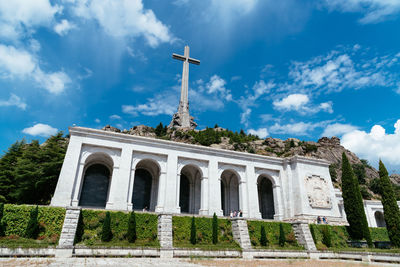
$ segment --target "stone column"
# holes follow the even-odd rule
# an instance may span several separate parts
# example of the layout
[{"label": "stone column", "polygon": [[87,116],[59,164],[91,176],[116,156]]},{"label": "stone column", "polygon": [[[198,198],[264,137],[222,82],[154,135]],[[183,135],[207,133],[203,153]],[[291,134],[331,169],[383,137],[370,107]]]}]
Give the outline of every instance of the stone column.
[{"label": "stone column", "polygon": [[84,172],[84,164],[82,161],[78,166],[78,172],[75,182],[73,190],[73,198],[71,202],[71,206],[76,207],[79,205],[80,192],[82,187],[84,176],[83,170]]},{"label": "stone column", "polygon": [[124,148],[121,153],[120,162],[114,162],[114,167],[112,176],[109,187],[109,195],[106,207],[106,209],[128,210],[128,204],[130,201],[128,200],[129,192],[131,170],[132,154],[133,156],[132,149]]},{"label": "stone column", "polygon": [[203,176],[201,179],[201,205],[199,213],[201,215],[209,215],[208,210],[209,197],[208,192],[208,177]]},{"label": "stone column", "polygon": [[54,195],[51,201],[51,206],[64,206],[62,207],[70,206],[73,198],[73,193],[76,182],[82,145],[81,139],[77,136],[71,135],[70,141],[67,149],[64,161],[59,177],[55,191]]},{"label": "stone column", "polygon": [[273,197],[275,214],[274,215],[274,220],[282,220],[283,218],[283,213],[281,197],[281,187],[279,184],[275,184],[274,186],[273,184]]},{"label": "stone column", "polygon": [[165,197],[166,195],[165,201],[164,212],[176,213],[180,213],[179,202],[179,180],[180,176],[177,173],[177,169],[178,159],[177,155],[173,152],[172,153],[168,155],[167,164],[167,180],[165,188]]},{"label": "stone column", "polygon": [[254,165],[250,164],[246,166],[247,190],[248,188],[248,202],[249,208],[248,213],[248,217],[253,218],[260,218],[261,220],[261,215],[259,206],[258,191],[257,178],[258,178],[255,173],[255,170]]},{"label": "stone column", "polygon": [[218,162],[214,157],[210,157],[209,166],[208,170],[209,170],[208,182],[209,194],[213,198],[210,198],[209,205],[209,215],[211,215],[215,212],[217,216],[223,216],[223,212],[221,208],[221,200],[222,202],[221,195],[221,183],[220,178],[218,175]]},{"label": "stone column", "polygon": [[159,212],[159,213],[164,211],[165,199],[166,193],[165,195],[166,190],[167,178],[167,174],[165,171],[161,171],[160,173],[159,180],[159,184],[157,200],[157,205],[155,209],[155,212]]},{"label": "stone column", "polygon": [[133,210],[133,202],[132,204],[133,191],[135,175],[135,168],[132,168],[130,171],[130,175],[128,191],[127,204],[127,210],[129,211]]},{"label": "stone column", "polygon": [[242,181],[242,179],[239,183],[239,193],[240,209],[241,209],[243,213],[243,217],[249,217],[248,203],[247,192],[247,185],[246,181]]}]

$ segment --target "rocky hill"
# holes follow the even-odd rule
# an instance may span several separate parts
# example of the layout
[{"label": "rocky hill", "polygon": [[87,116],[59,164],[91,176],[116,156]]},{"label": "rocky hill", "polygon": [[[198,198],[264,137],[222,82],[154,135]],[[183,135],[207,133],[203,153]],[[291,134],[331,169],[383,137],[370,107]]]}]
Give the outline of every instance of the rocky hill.
[{"label": "rocky hill", "polygon": [[[304,141],[294,138],[289,138],[285,140],[269,137],[265,139],[261,139],[256,136],[245,134],[242,130],[239,134],[217,126],[213,128],[207,128],[203,130],[178,130],[165,127],[161,124],[155,128],[142,125],[136,126],[128,130],[120,130],[114,127],[108,125],[102,129],[108,131],[121,132],[127,134],[163,139],[180,142],[203,145],[218,148],[245,152],[277,157],[290,157],[296,155],[308,157],[312,157],[326,160],[331,163],[330,168],[331,177],[335,187],[340,187],[341,175],[341,163],[342,153],[345,152],[351,164],[360,183],[360,188],[365,199],[379,199],[379,186],[376,179],[379,175],[377,170],[369,165],[368,161],[361,159],[352,152],[344,148],[340,143],[340,139],[336,137],[329,138],[323,137],[316,142],[310,141]],[[394,174],[391,178],[400,201],[400,175]]]}]

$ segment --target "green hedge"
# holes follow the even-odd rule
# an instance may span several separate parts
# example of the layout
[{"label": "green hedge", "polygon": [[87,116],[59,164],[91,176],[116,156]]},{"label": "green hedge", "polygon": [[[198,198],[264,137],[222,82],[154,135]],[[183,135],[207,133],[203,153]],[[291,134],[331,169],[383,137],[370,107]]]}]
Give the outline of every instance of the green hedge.
[{"label": "green hedge", "polygon": [[[251,221],[247,221],[249,234],[251,243],[253,247],[257,248],[280,249],[290,249],[299,250],[304,248],[298,244],[293,231],[292,225],[289,223],[282,223],[283,229],[284,229],[285,237],[286,241],[284,247],[279,247],[279,228],[280,222]],[[266,234],[268,241],[268,245],[265,247],[261,246],[260,242],[261,234],[261,228],[262,224],[264,226]]]},{"label": "green hedge", "polygon": [[232,232],[232,228],[230,220],[224,219],[218,219],[218,243],[213,245],[212,238],[212,218],[200,217],[195,217],[196,233],[196,239],[197,243],[194,245],[191,244],[190,239],[191,221],[192,217],[188,216],[173,216],[172,222],[173,224],[173,243],[174,247],[187,247],[192,248],[192,247],[208,249],[240,249],[239,244],[234,241]]},{"label": "green hedge", "polygon": [[84,231],[83,233],[82,240],[79,244],[92,247],[94,246],[109,247],[113,246],[120,247],[159,247],[159,242],[157,238],[158,222],[157,215],[146,213],[141,213],[135,212],[136,218],[137,240],[133,243],[129,243],[127,239],[128,224],[129,218],[129,213],[123,212],[110,212],[111,222],[112,238],[110,242],[102,242],[101,239],[102,224],[106,215],[106,211],[94,210],[82,210],[83,226]]},{"label": "green hedge", "polygon": [[34,247],[41,246],[37,243],[43,243],[42,246],[52,245],[56,245],[60,235],[65,215],[65,209],[63,208],[38,206],[38,219],[40,231],[36,242],[32,242],[23,238],[30,216],[30,211],[36,207],[34,206],[20,205],[6,204],[4,207],[4,212],[3,221],[6,225],[6,237],[0,239],[0,245],[9,247],[10,244],[15,244],[12,246],[18,246],[18,242],[24,247],[29,247],[31,242],[31,246]]},{"label": "green hedge", "polygon": [[[335,226],[327,225],[331,229],[332,243],[332,248],[348,248],[347,242],[350,238],[346,228],[346,226]],[[389,240],[386,228],[370,228],[371,236],[373,241],[389,241]],[[323,225],[312,224],[309,226],[314,228],[315,238],[316,247],[321,250],[328,249],[322,242],[322,228],[325,226]]]}]

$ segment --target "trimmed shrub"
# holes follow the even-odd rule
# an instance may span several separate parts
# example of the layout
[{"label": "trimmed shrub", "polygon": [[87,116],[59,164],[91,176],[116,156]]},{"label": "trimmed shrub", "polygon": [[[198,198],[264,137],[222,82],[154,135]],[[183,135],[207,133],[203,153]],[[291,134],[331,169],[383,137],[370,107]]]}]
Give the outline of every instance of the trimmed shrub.
[{"label": "trimmed shrub", "polygon": [[136,227],[136,216],[134,211],[133,210],[130,214],[128,225],[128,231],[127,235],[128,240],[130,243],[134,243],[135,242],[137,238]]},{"label": "trimmed shrub", "polygon": [[36,207],[32,209],[30,213],[30,217],[25,233],[25,237],[28,238],[35,239],[37,238],[39,233],[38,214],[38,206],[36,206]]},{"label": "trimmed shrub", "polygon": [[218,242],[218,219],[215,212],[214,212],[213,216],[212,225],[212,238],[213,244],[217,244]]},{"label": "trimmed shrub", "polygon": [[388,232],[389,238],[393,246],[400,247],[400,213],[399,208],[397,204],[393,188],[389,178],[388,173],[382,161],[379,161],[379,171],[381,191],[383,210],[384,208],[384,218],[386,223],[386,227]]},{"label": "trimmed shrub", "polygon": [[309,225],[310,232],[312,236],[314,243],[316,243],[316,239],[314,226],[313,225]]},{"label": "trimmed shrub", "polygon": [[6,236],[5,235],[5,225],[3,221],[2,220],[4,212],[4,203],[0,203],[0,237]]},{"label": "trimmed shrub", "polygon": [[103,225],[101,235],[101,239],[103,242],[107,242],[111,241],[112,237],[111,225],[111,221],[110,212],[106,212],[106,214],[105,218],[103,222]]},{"label": "trimmed shrub", "polygon": [[268,242],[265,229],[264,225],[261,225],[260,236],[260,244],[263,246],[267,246]]},{"label": "trimmed shrub", "polygon": [[195,218],[193,215],[191,222],[191,228],[190,237],[190,241],[192,245],[196,244],[196,231]]},{"label": "trimmed shrub", "polygon": [[84,233],[84,229],[83,218],[82,211],[80,211],[77,228],[75,236],[74,243],[78,243],[82,241],[82,238]]},{"label": "trimmed shrub", "polygon": [[284,231],[282,223],[280,223],[279,228],[279,244],[282,248],[285,244],[286,240]]},{"label": "trimmed shrub", "polygon": [[332,245],[332,241],[330,227],[326,226],[328,225],[323,225],[324,227],[323,226],[321,233],[322,231],[322,243],[328,247],[331,247]]}]

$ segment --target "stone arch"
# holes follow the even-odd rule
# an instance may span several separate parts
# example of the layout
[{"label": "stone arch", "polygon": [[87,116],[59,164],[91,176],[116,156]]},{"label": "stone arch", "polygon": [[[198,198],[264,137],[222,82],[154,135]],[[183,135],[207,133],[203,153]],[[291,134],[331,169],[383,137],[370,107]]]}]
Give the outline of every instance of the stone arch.
[{"label": "stone arch", "polygon": [[384,216],[383,212],[380,211],[376,211],[374,214],[375,219],[377,227],[386,227],[386,222],[385,224]]},{"label": "stone arch", "polygon": [[79,199],[79,206],[101,208],[105,208],[108,199],[109,191],[114,164],[113,160],[107,153],[101,152],[89,154],[84,160],[84,164],[82,184]]},{"label": "stone arch", "polygon": [[273,188],[275,187],[274,180],[270,177],[266,175],[260,175],[257,180],[258,197],[259,205],[259,210],[263,219],[274,219],[275,211],[274,195]]},{"label": "stone arch", "polygon": [[203,174],[201,168],[196,165],[188,164],[181,168],[180,174],[179,206],[182,214],[183,213],[198,214],[201,206],[201,181]]},{"label": "stone arch", "polygon": [[221,185],[221,207],[225,216],[229,216],[231,211],[239,211],[240,209],[239,188],[240,176],[235,170],[227,169],[222,172],[220,177]]},{"label": "stone arch", "polygon": [[145,209],[150,211],[154,211],[157,204],[158,189],[160,172],[161,172],[161,168],[158,162],[152,159],[142,159],[136,164],[135,168],[131,202],[134,210],[141,210]]}]

